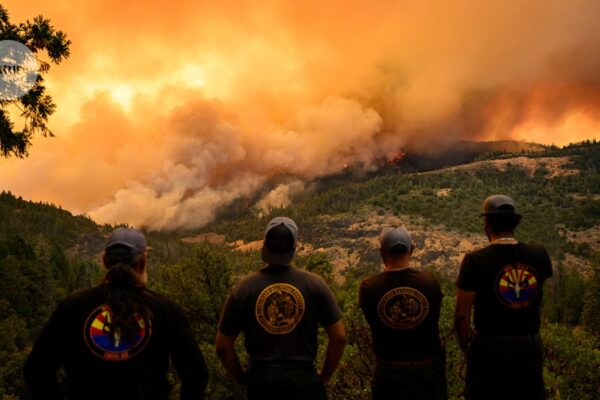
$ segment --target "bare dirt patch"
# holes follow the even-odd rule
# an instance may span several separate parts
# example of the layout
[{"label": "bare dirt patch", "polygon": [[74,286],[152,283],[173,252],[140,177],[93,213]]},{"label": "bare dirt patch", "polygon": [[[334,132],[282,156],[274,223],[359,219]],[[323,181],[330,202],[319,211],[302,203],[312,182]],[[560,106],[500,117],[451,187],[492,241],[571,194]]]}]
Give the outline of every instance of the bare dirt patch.
[{"label": "bare dirt patch", "polygon": [[422,174],[433,174],[445,172],[460,171],[475,171],[483,167],[490,166],[495,168],[500,171],[504,172],[510,167],[517,167],[525,169],[531,177],[538,169],[542,168],[548,171],[546,178],[551,179],[560,176],[565,176],[577,174],[581,171],[566,167],[571,161],[571,157],[549,157],[533,158],[524,156],[505,159],[479,161],[468,164],[451,167],[439,170],[425,172]]}]

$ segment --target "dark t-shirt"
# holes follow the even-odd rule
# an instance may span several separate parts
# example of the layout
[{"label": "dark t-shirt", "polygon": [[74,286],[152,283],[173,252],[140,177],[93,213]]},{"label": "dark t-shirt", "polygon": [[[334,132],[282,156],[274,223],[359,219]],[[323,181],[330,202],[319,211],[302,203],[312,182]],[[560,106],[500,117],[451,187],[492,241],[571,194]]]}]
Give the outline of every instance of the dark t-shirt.
[{"label": "dark t-shirt", "polygon": [[188,322],[181,309],[175,304],[157,293],[144,289],[144,294],[152,316],[147,323],[140,319],[138,336],[130,343],[123,343],[113,339],[107,328],[111,317],[110,310],[106,307],[107,289],[103,285],[72,295],[62,302],[54,313],[34,347],[25,366],[25,376],[28,388],[35,399],[49,399],[60,398],[56,389],[56,371],[62,364],[66,368],[70,399],[168,399],[170,390],[167,374],[170,357],[175,365],[182,382],[181,399],[195,399],[202,398],[208,375],[203,357],[193,336]]},{"label": "dark t-shirt", "polygon": [[540,328],[540,308],[544,281],[552,275],[552,265],[548,254],[542,246],[519,243],[515,244],[492,244],[480,250],[467,254],[463,259],[456,286],[462,290],[476,292],[474,307],[474,320],[475,330],[480,334],[502,336],[521,336],[537,334]]},{"label": "dark t-shirt", "polygon": [[371,328],[373,350],[378,357],[385,360],[411,360],[425,358],[433,355],[440,350],[439,329],[438,325],[442,296],[439,284],[431,273],[410,268],[400,270],[383,272],[367,279],[362,282],[359,292],[360,306]]},{"label": "dark t-shirt", "polygon": [[341,311],[335,300],[331,291],[323,279],[316,274],[290,267],[270,266],[241,280],[231,291],[227,299],[218,329],[223,335],[236,336],[244,332],[246,349],[252,361],[314,361],[317,351],[317,332],[319,324],[326,327],[338,321],[341,317]]}]

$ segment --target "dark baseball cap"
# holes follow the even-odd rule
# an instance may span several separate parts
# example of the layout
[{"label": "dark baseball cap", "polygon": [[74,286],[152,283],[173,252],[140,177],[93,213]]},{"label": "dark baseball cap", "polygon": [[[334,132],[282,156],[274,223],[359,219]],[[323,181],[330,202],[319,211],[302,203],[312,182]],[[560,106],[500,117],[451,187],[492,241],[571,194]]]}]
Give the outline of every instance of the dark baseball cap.
[{"label": "dark baseball cap", "polygon": [[394,248],[398,246],[402,246],[408,251],[412,248],[412,239],[410,233],[403,227],[389,227],[383,229],[380,235],[379,239],[382,251],[388,253]]},{"label": "dark baseball cap", "polygon": [[298,238],[298,228],[295,222],[289,218],[285,217],[276,217],[270,221],[267,225],[261,254],[262,260],[270,264],[277,265],[289,265],[294,255]]},{"label": "dark baseball cap", "polygon": [[505,195],[498,194],[496,195],[492,195],[486,198],[483,203],[483,210],[482,215],[495,214],[517,214],[516,202],[510,197]]},{"label": "dark baseball cap", "polygon": [[147,245],[146,239],[143,233],[137,229],[120,227],[114,230],[109,236],[105,245],[105,250],[118,245],[130,250],[130,254],[137,254],[142,253],[150,249]]}]

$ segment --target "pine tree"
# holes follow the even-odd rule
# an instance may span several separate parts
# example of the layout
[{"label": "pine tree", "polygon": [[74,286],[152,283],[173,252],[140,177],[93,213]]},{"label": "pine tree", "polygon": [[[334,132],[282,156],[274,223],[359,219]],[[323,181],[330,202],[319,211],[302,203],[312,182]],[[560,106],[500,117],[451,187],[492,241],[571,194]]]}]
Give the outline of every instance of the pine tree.
[{"label": "pine tree", "polygon": [[[41,66],[34,86],[23,96],[14,100],[0,100],[0,157],[8,157],[12,155],[19,157],[27,156],[31,138],[37,133],[47,136],[54,136],[47,126],[48,117],[54,112],[56,107],[50,96],[45,93],[45,89],[43,75],[50,69],[50,64],[38,59],[38,62]],[[24,44],[35,56],[39,52],[45,51],[52,63],[58,64],[70,55],[70,42],[64,32],[55,30],[49,20],[40,15],[33,20],[18,24],[11,23],[6,9],[0,4],[0,40],[11,40]],[[24,118],[24,125],[22,130],[15,130],[14,125],[9,116],[9,109],[12,105]]]}]

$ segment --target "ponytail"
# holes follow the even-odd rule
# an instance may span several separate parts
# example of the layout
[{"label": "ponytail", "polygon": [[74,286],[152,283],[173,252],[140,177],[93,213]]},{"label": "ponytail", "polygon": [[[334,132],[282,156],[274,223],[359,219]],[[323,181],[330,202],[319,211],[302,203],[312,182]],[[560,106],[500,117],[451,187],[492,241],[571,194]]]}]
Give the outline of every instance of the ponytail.
[{"label": "ponytail", "polygon": [[105,264],[108,269],[104,282],[108,290],[107,304],[110,309],[112,318],[111,331],[113,341],[117,335],[122,343],[133,343],[140,330],[139,320],[141,319],[147,325],[151,317],[151,313],[146,303],[145,286],[139,279],[134,267],[141,265],[145,262],[143,254],[132,255],[114,251],[108,249],[105,255]]}]

